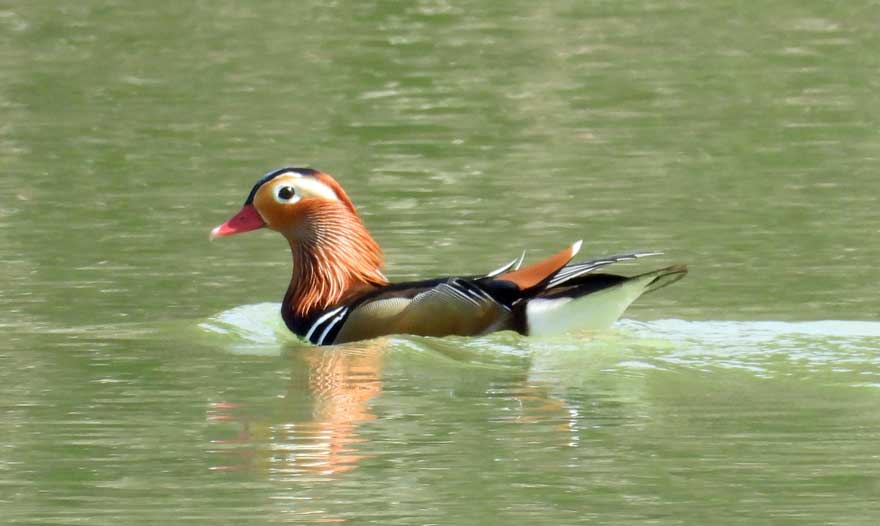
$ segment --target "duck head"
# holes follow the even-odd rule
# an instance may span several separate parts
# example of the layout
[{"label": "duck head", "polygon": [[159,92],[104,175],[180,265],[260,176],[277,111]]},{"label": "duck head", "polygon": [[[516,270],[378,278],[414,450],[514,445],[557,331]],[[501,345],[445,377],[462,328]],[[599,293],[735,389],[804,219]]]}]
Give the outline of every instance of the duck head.
[{"label": "duck head", "polygon": [[337,181],[327,174],[313,169],[289,167],[269,172],[254,185],[241,209],[231,218],[211,231],[211,239],[267,228],[277,231],[285,237],[290,245],[294,261],[293,276],[286,300],[298,314],[334,304],[354,288],[388,284],[381,270],[382,254],[378,245],[368,232],[351,201]]},{"label": "duck head", "polygon": [[302,238],[312,230],[310,223],[316,219],[313,215],[322,211],[326,214],[329,209],[336,209],[350,221],[361,223],[353,204],[339,184],[330,175],[308,168],[283,168],[268,173],[254,185],[241,209],[231,219],[211,230],[211,238],[223,237],[255,230],[266,227],[279,232],[292,241]]}]

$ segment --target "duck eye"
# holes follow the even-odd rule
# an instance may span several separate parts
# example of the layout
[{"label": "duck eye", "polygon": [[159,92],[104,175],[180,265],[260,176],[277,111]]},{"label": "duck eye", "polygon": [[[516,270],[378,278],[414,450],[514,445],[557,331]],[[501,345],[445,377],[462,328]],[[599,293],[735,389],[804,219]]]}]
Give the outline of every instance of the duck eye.
[{"label": "duck eye", "polygon": [[277,191],[277,195],[279,200],[288,201],[292,199],[292,198],[296,196],[296,192],[292,187],[288,186],[283,186]]}]

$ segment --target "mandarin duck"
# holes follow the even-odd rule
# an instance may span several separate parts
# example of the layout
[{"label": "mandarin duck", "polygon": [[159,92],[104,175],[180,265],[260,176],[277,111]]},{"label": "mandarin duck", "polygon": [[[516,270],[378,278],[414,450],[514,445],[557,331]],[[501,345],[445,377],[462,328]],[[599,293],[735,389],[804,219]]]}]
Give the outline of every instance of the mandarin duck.
[{"label": "mandarin duck", "polygon": [[395,334],[430,336],[474,336],[502,330],[512,330],[525,335],[558,334],[578,329],[599,330],[610,327],[639,296],[677,281],[687,273],[686,265],[675,265],[630,277],[593,272],[612,263],[660,254],[656,252],[634,252],[575,263],[570,263],[581,247],[581,241],[544,260],[521,268],[524,255],[484,275],[440,278],[392,284],[382,272],[383,258],[381,249],[366,228],[348,195],[332,176],[313,169],[291,167],[272,171],[256,182],[238,213],[211,231],[211,239],[266,228],[280,232],[287,239],[293,258],[293,274],[280,311],[286,326],[298,336],[316,345],[331,345]]}]

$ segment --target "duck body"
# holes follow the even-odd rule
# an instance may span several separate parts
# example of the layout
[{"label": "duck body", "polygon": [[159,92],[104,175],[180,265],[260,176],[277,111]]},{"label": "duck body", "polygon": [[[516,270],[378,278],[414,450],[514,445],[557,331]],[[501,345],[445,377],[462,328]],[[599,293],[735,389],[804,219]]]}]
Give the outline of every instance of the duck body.
[{"label": "duck body", "polygon": [[240,212],[212,231],[212,238],[231,235],[267,227],[282,233],[289,242],[294,263],[291,280],[280,311],[288,329],[315,345],[331,345],[395,334],[430,336],[475,336],[508,329],[527,335],[542,336],[580,330],[600,330],[611,326],[637,297],[681,279],[687,272],[685,265],[675,265],[630,277],[594,272],[616,262],[659,254],[651,252],[637,252],[572,263],[580,248],[581,242],[537,263],[522,268],[523,256],[485,275],[442,278],[391,284],[381,271],[382,251],[367,231],[343,188],[331,176],[308,168],[285,168],[268,173],[254,186]]}]

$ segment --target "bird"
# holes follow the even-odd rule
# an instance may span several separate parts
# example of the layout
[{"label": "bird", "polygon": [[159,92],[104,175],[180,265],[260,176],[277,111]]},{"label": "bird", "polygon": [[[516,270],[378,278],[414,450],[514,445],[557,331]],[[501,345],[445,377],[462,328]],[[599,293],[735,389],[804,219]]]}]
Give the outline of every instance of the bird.
[{"label": "bird", "polygon": [[488,273],[465,276],[447,276],[424,280],[393,283],[383,274],[383,255],[342,186],[331,175],[312,168],[286,167],[268,172],[255,183],[240,210],[210,232],[211,240],[265,228],[280,232],[288,241],[293,261],[292,276],[281,305],[281,317],[290,331],[313,345],[334,345],[392,335],[445,336],[479,336],[508,329],[529,336],[548,336],[584,330],[597,331],[609,328],[638,297],[666,286],[686,276],[687,265],[678,264],[631,276],[594,272],[614,263],[656,255],[660,252],[632,252],[572,263],[582,244],[581,240],[551,256],[523,268],[524,254]]}]

